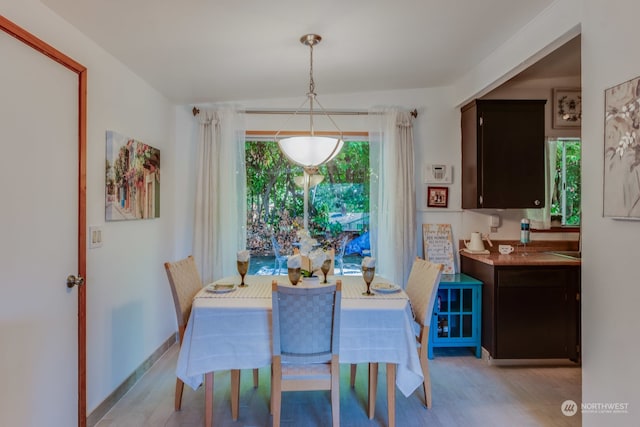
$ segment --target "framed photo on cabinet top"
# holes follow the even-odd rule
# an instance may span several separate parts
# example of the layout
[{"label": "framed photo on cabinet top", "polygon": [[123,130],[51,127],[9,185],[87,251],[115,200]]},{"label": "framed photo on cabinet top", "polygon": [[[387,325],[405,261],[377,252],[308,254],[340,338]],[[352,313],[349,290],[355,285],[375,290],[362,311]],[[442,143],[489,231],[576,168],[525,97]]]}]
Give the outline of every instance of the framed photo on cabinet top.
[{"label": "framed photo on cabinet top", "polygon": [[446,208],[448,205],[448,187],[437,187],[429,186],[427,190],[427,207],[439,207]]},{"label": "framed photo on cabinet top", "polygon": [[569,88],[565,89],[561,88],[554,88],[553,91],[552,116],[553,116],[552,125],[554,129],[558,129],[577,128],[581,127],[581,115],[582,111],[581,100],[581,88]]}]

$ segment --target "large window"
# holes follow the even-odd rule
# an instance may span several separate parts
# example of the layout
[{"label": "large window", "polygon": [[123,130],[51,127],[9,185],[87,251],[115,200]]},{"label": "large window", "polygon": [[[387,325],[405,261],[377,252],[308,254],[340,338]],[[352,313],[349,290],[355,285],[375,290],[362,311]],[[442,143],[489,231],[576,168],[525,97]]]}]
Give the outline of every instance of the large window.
[{"label": "large window", "polygon": [[565,139],[558,139],[556,144],[555,181],[553,188],[551,212],[552,219],[559,220],[563,226],[579,226],[581,215],[581,146],[580,139],[574,138],[569,138]]},{"label": "large window", "polygon": [[[281,247],[283,253],[291,254],[296,240],[296,232],[303,227],[303,188],[297,184],[303,175],[302,168],[289,162],[282,154],[274,141],[248,140],[246,144],[247,202],[247,247],[252,253],[252,272],[270,274],[274,265],[268,261],[275,256],[271,240],[272,235]],[[361,256],[368,248],[367,232],[369,223],[369,141],[347,141],[341,152],[334,160],[320,167],[318,173],[323,179],[309,190],[309,231],[323,246],[338,249],[340,241],[346,236],[353,242],[350,255]],[[253,265],[263,256],[265,265]],[[364,235],[363,242],[353,241]]]}]

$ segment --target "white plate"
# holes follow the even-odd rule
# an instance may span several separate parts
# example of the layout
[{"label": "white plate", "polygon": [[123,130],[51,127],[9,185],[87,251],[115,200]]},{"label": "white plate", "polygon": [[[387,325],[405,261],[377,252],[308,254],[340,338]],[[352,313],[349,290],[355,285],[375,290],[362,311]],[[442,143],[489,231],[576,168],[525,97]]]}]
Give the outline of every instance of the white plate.
[{"label": "white plate", "polygon": [[214,284],[210,285],[207,287],[207,291],[215,293],[226,293],[231,292],[236,290],[236,285],[234,284],[225,284],[222,283],[218,284]]},{"label": "white plate", "polygon": [[398,285],[389,283],[376,283],[371,285],[371,289],[378,292],[383,293],[392,293],[400,291],[401,288]]}]

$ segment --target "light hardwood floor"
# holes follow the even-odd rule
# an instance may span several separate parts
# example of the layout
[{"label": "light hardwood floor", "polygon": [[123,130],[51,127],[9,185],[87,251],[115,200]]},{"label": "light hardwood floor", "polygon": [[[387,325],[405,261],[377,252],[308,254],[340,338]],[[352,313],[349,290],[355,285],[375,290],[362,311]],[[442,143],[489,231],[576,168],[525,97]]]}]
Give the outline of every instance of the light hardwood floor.
[{"label": "light hardwood floor", "polygon": [[[466,348],[437,351],[435,359],[430,361],[433,398],[433,408],[428,410],[423,404],[423,394],[419,388],[407,399],[397,390],[396,413],[397,427],[450,426],[581,426],[580,411],[570,418],[562,414],[561,405],[566,399],[581,403],[581,368],[577,365],[537,365],[519,366],[492,363],[476,358]],[[173,403],[178,346],[174,345],[166,353],[116,405],[98,422],[97,427],[138,427],[143,426],[202,427],[204,423],[204,387],[195,391],[185,385],[181,412],[174,412]],[[261,368],[260,373],[260,387],[253,389],[251,370],[241,371],[240,415],[236,422],[232,421],[229,396],[230,382],[229,371],[216,373],[214,377],[214,427],[248,427],[271,426],[271,420],[268,408],[270,383],[269,368]],[[386,400],[386,376],[382,364],[380,368],[375,418],[370,421],[366,414],[366,365],[359,365],[355,390],[349,387],[349,365],[341,365],[341,423],[342,427],[386,426],[387,413]],[[325,392],[293,392],[283,394],[281,426],[323,427],[331,424],[329,393]]]}]

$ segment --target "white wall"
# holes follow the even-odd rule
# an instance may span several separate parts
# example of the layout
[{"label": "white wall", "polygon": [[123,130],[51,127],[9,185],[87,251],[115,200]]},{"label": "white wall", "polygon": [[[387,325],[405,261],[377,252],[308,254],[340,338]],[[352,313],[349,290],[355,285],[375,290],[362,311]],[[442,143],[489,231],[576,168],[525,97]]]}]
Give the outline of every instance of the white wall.
[{"label": "white wall", "polygon": [[[176,255],[173,246],[175,224],[173,183],[175,178],[174,110],[166,99],[111,56],[35,0],[0,0],[0,7],[4,16],[88,68],[87,155],[87,224],[103,226],[104,246],[98,249],[87,249],[87,404],[89,413],[100,403],[177,329],[171,294],[162,264]],[[154,220],[104,223],[105,135],[105,130],[113,130],[161,149],[161,217]]]},{"label": "white wall", "polygon": [[637,425],[640,412],[640,368],[637,363],[640,346],[636,338],[638,334],[636,317],[640,295],[638,275],[634,267],[638,260],[637,241],[640,236],[640,223],[603,218],[604,110],[604,93],[606,89],[640,75],[640,58],[637,54],[637,17],[640,13],[640,3],[636,0],[618,0],[607,2],[596,0],[584,0],[584,14],[582,29],[583,111],[583,169],[592,172],[583,174],[583,236],[584,260],[582,270],[583,292],[583,402],[612,402],[629,403],[629,415],[592,415],[583,417],[584,426],[622,426]]},{"label": "white wall", "polygon": [[632,268],[637,258],[636,242],[640,234],[640,223],[614,220],[602,217],[603,191],[603,178],[604,90],[610,87],[640,75],[640,58],[635,53],[637,16],[640,12],[640,4],[635,0],[619,0],[608,2],[597,0],[558,0],[543,14],[461,80],[460,85],[456,85],[461,102],[487,92],[494,87],[496,81],[500,81],[534,57],[538,57],[552,45],[558,45],[575,35],[576,28],[581,29],[582,45],[582,94],[583,100],[582,133],[582,250],[582,356],[583,390],[582,403],[606,404],[611,403],[628,404],[628,414],[583,413],[582,421],[584,426],[628,426],[637,424],[640,390],[637,386],[640,374],[636,358],[640,347],[637,341],[637,304],[640,299],[640,291],[636,271]]}]

